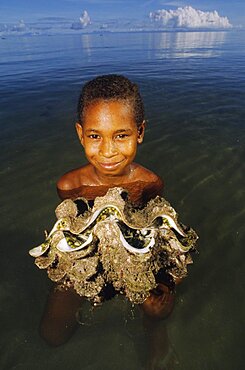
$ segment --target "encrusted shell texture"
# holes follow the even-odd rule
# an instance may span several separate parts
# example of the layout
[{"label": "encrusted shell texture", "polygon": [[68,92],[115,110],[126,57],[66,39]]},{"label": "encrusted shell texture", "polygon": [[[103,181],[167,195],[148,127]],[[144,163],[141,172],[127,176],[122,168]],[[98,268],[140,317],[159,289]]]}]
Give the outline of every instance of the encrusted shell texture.
[{"label": "encrusted shell texture", "polygon": [[86,297],[93,302],[103,301],[103,292],[106,285],[111,284],[115,290],[125,295],[132,303],[143,303],[157,285],[157,274],[163,270],[170,280],[175,281],[181,279],[187,275],[187,265],[192,263],[191,252],[195,250],[195,244],[198,237],[194,230],[179,223],[177,213],[165,199],[158,196],[152,200],[142,209],[134,208],[125,198],[125,192],[122,188],[116,187],[108,190],[106,195],[95,199],[93,209],[89,208],[86,199],[80,198],[87,206],[87,210],[82,214],[78,215],[77,204],[71,200],[65,200],[55,209],[58,220],[42,245],[33,249],[29,252],[35,259],[36,265],[42,269],[47,269],[48,275],[51,280],[74,287],[78,294]]}]

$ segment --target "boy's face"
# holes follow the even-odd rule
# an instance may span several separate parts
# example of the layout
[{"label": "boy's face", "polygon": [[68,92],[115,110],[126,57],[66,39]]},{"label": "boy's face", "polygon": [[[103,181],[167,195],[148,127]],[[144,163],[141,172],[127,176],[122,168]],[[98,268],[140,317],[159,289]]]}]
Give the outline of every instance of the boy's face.
[{"label": "boy's face", "polygon": [[87,159],[94,167],[98,175],[109,176],[114,176],[127,175],[130,171],[130,165],[136,156],[137,144],[143,142],[144,130],[144,123],[139,127],[137,127],[130,105],[122,101],[110,101],[100,100],[91,104],[85,109],[84,114],[83,125],[77,124],[76,127],[79,138],[84,148]]}]

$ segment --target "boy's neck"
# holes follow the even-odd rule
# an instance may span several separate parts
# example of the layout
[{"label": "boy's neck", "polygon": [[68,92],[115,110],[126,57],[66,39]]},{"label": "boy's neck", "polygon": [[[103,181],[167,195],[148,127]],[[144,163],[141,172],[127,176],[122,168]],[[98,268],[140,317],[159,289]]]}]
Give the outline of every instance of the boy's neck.
[{"label": "boy's neck", "polygon": [[97,171],[95,167],[92,167],[94,178],[95,182],[99,185],[118,185],[129,182],[133,180],[134,167],[131,163],[126,170],[125,168],[125,173],[120,175],[109,175],[111,174],[105,175]]}]

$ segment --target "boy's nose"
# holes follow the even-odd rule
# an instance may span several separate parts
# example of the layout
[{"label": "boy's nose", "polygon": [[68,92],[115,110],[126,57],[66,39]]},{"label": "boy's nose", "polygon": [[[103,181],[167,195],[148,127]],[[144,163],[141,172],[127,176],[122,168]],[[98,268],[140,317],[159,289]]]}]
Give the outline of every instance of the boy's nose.
[{"label": "boy's nose", "polygon": [[103,140],[103,141],[100,147],[100,153],[103,157],[108,158],[115,156],[117,153],[117,149],[115,143],[111,140]]}]

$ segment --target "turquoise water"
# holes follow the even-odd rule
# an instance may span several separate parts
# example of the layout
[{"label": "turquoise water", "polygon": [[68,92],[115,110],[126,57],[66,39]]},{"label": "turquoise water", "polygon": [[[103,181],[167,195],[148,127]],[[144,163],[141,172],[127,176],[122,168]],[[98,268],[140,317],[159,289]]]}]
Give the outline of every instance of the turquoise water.
[{"label": "turquoise water", "polygon": [[66,345],[55,349],[49,348],[38,336],[38,326],[50,285],[46,273],[37,269],[28,253],[29,249],[43,241],[43,229],[50,229],[55,220],[54,209],[59,202],[55,188],[56,180],[66,171],[84,164],[85,160],[74,130],[76,104],[82,83],[99,74],[116,73],[124,74],[139,84],[144,99],[148,123],[144,144],[139,148],[137,161],[157,173],[165,180],[165,196],[177,210],[183,223],[191,225],[200,236],[199,253],[194,256],[194,263],[189,269],[189,276],[177,289],[176,304],[172,316],[161,324],[163,332],[168,334],[168,356],[175,359],[171,369],[192,370],[243,369],[244,299],[244,195],[245,132],[244,128],[245,106],[245,32],[188,32],[184,33],[145,33],[99,34],[68,36],[11,37],[0,40],[0,63],[1,171],[1,230],[2,240],[0,294],[1,325],[0,344],[0,369],[47,369],[122,370],[144,370],[148,348],[142,326],[141,315],[137,308],[132,309],[120,296],[91,313],[87,304],[83,314],[91,325],[79,329]]}]

